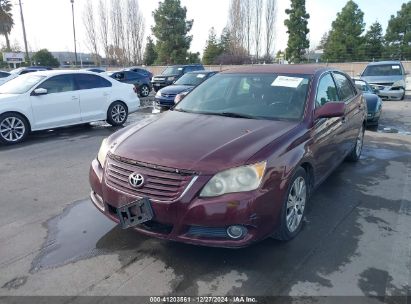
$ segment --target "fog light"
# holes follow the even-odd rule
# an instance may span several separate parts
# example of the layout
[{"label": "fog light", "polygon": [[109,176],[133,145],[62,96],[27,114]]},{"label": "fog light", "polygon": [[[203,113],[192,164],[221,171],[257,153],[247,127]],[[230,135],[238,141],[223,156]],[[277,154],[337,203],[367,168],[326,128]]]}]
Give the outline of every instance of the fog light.
[{"label": "fog light", "polygon": [[247,232],[247,230],[245,227],[237,225],[232,225],[234,226],[229,226],[227,229],[227,233],[230,238],[235,239],[239,239],[243,237],[244,237]]}]

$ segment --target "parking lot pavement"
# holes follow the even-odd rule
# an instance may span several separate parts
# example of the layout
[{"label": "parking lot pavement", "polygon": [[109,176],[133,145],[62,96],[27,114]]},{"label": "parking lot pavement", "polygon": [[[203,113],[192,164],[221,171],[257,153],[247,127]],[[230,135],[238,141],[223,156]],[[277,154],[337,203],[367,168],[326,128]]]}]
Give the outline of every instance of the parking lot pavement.
[{"label": "parking lot pavement", "polygon": [[[0,147],[0,295],[239,295],[379,295],[410,295],[411,235],[411,136],[404,133],[385,133],[381,130],[367,132],[363,156],[358,164],[343,163],[314,194],[303,230],[297,238],[287,243],[267,240],[247,248],[236,250],[198,247],[148,238],[130,230],[121,230],[97,211],[89,201],[88,169],[91,160],[95,157],[102,139],[116,130],[100,124],[37,133],[25,143],[14,147]],[[381,125],[408,129],[411,101],[401,102],[385,102]],[[152,115],[149,108],[140,113],[133,114],[130,120],[136,122]]]}]

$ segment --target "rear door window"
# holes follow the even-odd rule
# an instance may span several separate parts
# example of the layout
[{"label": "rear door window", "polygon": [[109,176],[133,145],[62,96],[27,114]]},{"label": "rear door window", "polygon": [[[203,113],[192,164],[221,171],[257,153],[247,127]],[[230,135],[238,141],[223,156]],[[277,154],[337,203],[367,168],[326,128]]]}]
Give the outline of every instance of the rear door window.
[{"label": "rear door window", "polygon": [[113,85],[109,81],[97,75],[83,74],[78,74],[73,76],[76,82],[77,88],[79,90],[85,90],[99,88],[111,87]]}]

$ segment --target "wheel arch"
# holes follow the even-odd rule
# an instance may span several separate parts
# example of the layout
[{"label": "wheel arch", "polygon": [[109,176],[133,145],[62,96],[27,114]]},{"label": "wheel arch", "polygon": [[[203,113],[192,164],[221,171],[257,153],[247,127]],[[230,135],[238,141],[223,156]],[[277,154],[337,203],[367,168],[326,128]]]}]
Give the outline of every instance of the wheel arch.
[{"label": "wheel arch", "polygon": [[23,117],[28,125],[28,129],[30,129],[27,131],[31,132],[32,128],[31,123],[27,115],[21,112],[17,111],[6,111],[2,113],[1,112],[0,116],[2,116],[6,114],[17,114]]}]

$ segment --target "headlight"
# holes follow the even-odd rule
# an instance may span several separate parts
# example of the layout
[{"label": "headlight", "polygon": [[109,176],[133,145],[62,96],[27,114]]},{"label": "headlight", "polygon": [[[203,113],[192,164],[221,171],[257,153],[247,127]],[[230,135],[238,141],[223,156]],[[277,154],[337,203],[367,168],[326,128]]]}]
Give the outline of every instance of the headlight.
[{"label": "headlight", "polygon": [[398,80],[400,81],[396,81],[392,86],[392,88],[405,88],[405,84],[404,80]]},{"label": "headlight", "polygon": [[110,148],[107,142],[107,138],[105,138],[102,142],[100,149],[98,153],[97,159],[102,167],[104,167],[106,158]]},{"label": "headlight", "polygon": [[172,76],[173,77],[167,77],[167,81],[170,82],[170,81],[174,81],[176,77]]},{"label": "headlight", "polygon": [[257,164],[235,168],[224,171],[217,174],[208,182],[201,192],[200,197],[214,197],[230,193],[251,191],[256,189],[260,186],[262,178],[263,178],[266,166],[266,162],[262,162]]},{"label": "headlight", "polygon": [[161,97],[161,93],[162,92],[158,91],[155,96],[156,97],[158,98]]}]

